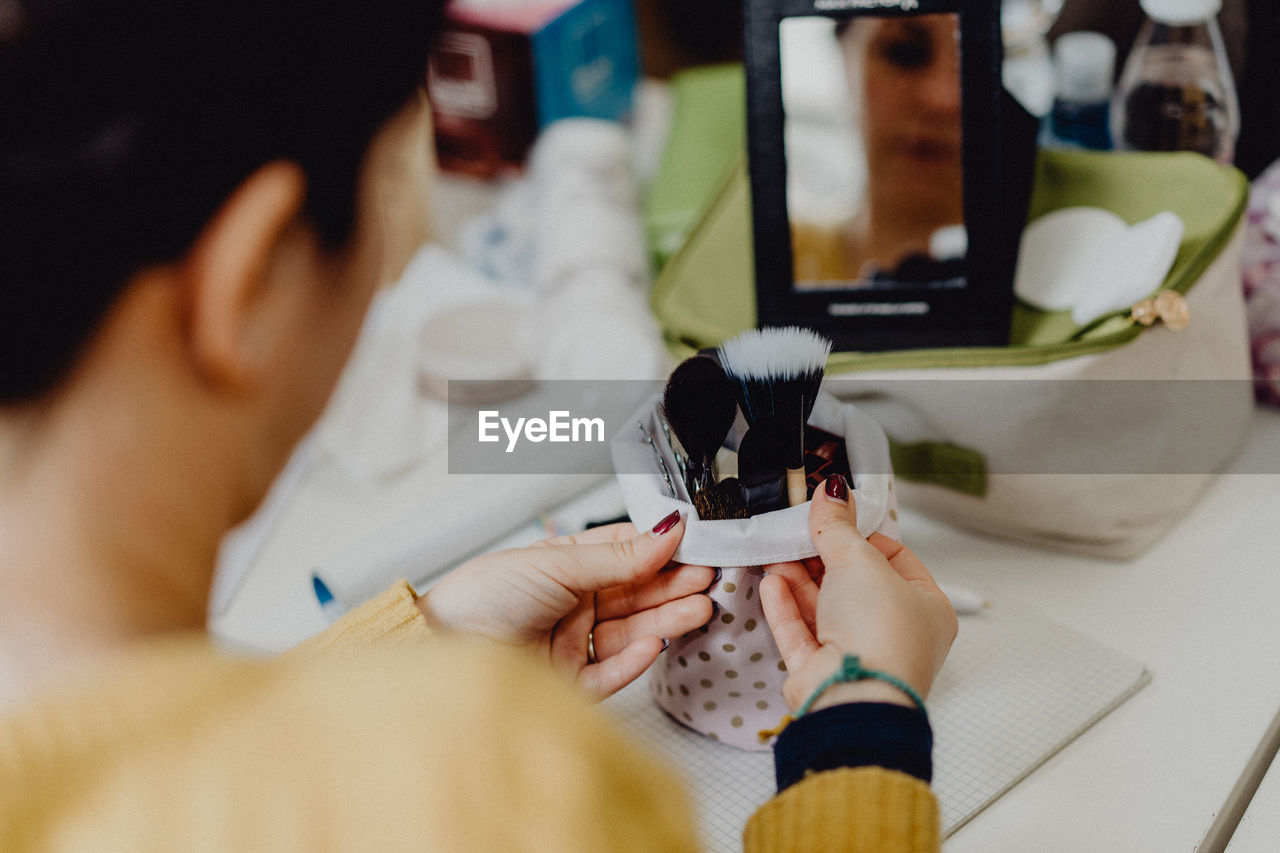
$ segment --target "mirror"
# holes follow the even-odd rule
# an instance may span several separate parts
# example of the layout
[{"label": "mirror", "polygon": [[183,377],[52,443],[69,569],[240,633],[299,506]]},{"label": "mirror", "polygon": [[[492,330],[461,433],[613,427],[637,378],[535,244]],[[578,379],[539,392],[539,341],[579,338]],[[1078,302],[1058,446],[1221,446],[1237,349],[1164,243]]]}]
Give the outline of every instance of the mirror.
[{"label": "mirror", "polygon": [[861,350],[999,344],[1007,341],[1019,220],[1004,202],[998,0],[746,0],[749,139],[759,325],[806,325],[830,335],[840,348]]},{"label": "mirror", "polygon": [[955,12],[913,17],[868,16],[842,19],[809,16],[783,19],[780,26],[781,64],[787,180],[787,205],[793,260],[793,284],[796,289],[883,287],[909,282],[933,282],[940,286],[963,286],[966,236],[964,229],[959,24]]}]

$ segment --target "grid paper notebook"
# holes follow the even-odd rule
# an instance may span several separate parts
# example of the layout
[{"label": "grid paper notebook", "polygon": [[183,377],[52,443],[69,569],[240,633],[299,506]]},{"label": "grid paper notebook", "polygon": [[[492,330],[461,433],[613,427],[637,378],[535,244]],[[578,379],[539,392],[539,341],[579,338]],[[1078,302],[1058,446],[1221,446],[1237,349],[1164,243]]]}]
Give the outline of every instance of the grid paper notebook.
[{"label": "grid paper notebook", "polygon": [[[943,670],[932,689],[928,706],[935,739],[933,788],[940,804],[943,837],[949,835],[1150,680],[1141,664],[1029,609],[996,606],[960,619],[960,631]],[[684,775],[698,817],[705,851],[740,852],[741,832],[752,812],[775,793],[771,752],[747,752],[727,747],[676,724],[656,706],[645,677],[604,703],[631,732]]]}]

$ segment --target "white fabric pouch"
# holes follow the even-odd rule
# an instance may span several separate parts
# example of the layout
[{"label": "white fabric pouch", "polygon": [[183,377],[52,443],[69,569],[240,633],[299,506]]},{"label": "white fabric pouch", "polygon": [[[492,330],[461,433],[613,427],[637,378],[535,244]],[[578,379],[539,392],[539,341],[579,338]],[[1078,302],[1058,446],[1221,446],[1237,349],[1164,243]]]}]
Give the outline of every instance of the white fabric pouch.
[{"label": "white fabric pouch", "polygon": [[[780,692],[787,673],[762,612],[758,588],[765,566],[817,555],[809,535],[807,504],[734,520],[698,520],[691,503],[684,498],[670,446],[666,443],[658,411],[660,396],[645,403],[612,440],[613,460],[629,514],[638,529],[647,529],[676,509],[686,520],[686,530],[674,558],[678,562],[720,568],[721,575],[708,592],[718,608],[709,624],[675,639],[651,672],[650,687],[659,706],[677,722],[729,745],[748,750],[768,750],[758,732],[775,727],[787,711]],[[881,427],[855,405],[840,402],[826,393],[819,395],[809,423],[845,439],[851,474],[851,495],[856,505],[858,530],[865,536],[877,531],[899,539],[896,503],[887,439]]]}]

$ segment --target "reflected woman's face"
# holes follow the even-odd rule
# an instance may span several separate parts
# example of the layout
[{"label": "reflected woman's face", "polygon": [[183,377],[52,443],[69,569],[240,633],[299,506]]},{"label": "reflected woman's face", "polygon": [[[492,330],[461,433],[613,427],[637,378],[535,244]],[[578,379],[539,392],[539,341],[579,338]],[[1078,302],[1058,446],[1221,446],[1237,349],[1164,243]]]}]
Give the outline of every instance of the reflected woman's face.
[{"label": "reflected woman's face", "polygon": [[841,35],[851,89],[861,103],[861,120],[873,203],[915,207],[933,212],[941,222],[962,222],[961,107],[960,58],[957,16],[951,13],[902,18],[859,18]]}]

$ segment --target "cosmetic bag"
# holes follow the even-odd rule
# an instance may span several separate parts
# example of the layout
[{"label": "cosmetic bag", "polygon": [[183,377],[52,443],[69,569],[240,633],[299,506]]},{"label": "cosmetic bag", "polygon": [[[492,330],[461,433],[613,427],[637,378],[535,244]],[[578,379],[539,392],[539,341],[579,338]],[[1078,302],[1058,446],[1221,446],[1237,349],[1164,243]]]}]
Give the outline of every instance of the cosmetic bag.
[{"label": "cosmetic bag", "polygon": [[[763,615],[757,589],[765,565],[816,556],[808,531],[808,503],[743,519],[702,521],[682,496],[673,457],[658,412],[661,396],[655,396],[640,407],[611,440],[611,454],[629,515],[638,529],[647,529],[677,508],[686,519],[685,533],[673,559],[679,562],[722,569],[709,594],[719,608],[709,624],[672,640],[670,647],[651,671],[650,686],[657,704],[681,724],[729,745],[748,750],[770,749],[758,732],[776,727],[787,710],[781,694],[786,672]],[[823,393],[818,396],[809,423],[845,439],[859,531],[868,536],[877,531],[899,539],[896,496],[887,439],[879,424],[859,407]],[[737,433],[729,442],[736,447]]]},{"label": "cosmetic bag", "polygon": [[[1240,264],[1247,182],[1238,171],[1190,153],[1112,153],[1042,151],[1038,160],[1029,218],[1083,204],[1108,209],[1132,224],[1169,209],[1181,217],[1186,228],[1174,265],[1160,288],[1184,296],[1191,320],[1182,330],[1137,323],[1129,310],[1115,311],[1085,329],[1075,329],[1068,312],[1048,312],[1016,304],[1009,346],[831,354],[824,387],[842,399],[854,400],[881,423],[889,437],[902,505],[966,527],[1060,549],[1122,559],[1140,554],[1183,514],[1242,446],[1251,420],[1253,404]],[[656,279],[650,300],[673,356],[680,358],[756,325],[748,178],[741,159],[718,186],[700,219]]]}]

